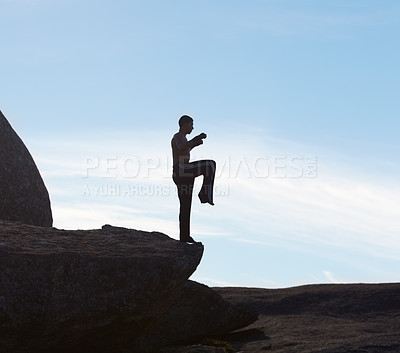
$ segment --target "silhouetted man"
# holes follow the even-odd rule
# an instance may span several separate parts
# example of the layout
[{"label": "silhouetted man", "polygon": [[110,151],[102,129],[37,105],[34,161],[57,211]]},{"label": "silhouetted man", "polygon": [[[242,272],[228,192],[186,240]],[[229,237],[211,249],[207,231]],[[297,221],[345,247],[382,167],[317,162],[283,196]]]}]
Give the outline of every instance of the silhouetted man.
[{"label": "silhouetted man", "polygon": [[194,179],[200,175],[204,176],[202,187],[198,195],[201,203],[208,203],[214,206],[213,199],[213,187],[215,175],[216,163],[212,160],[203,160],[190,162],[190,150],[193,148],[202,144],[207,135],[204,132],[188,141],[186,135],[190,134],[193,130],[193,120],[190,116],[184,115],[179,119],[179,131],[172,137],[171,144],[173,155],[173,182],[177,185],[180,208],[179,220],[180,224],[180,241],[194,243],[195,241],[190,235],[190,217]]}]

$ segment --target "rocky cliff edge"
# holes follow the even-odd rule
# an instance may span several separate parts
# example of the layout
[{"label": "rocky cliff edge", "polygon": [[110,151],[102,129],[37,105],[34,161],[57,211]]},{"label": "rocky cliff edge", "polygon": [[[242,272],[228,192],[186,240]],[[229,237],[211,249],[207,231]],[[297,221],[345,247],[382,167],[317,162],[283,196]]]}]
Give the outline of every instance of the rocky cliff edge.
[{"label": "rocky cliff edge", "polygon": [[139,336],[162,316],[176,300],[189,276],[195,271],[202,257],[203,245],[199,243],[190,245],[176,241],[161,233],[106,226],[96,230],[60,230],[53,228],[29,226],[21,224],[0,221],[0,351],[72,351],[86,351],[113,352],[125,342]]}]

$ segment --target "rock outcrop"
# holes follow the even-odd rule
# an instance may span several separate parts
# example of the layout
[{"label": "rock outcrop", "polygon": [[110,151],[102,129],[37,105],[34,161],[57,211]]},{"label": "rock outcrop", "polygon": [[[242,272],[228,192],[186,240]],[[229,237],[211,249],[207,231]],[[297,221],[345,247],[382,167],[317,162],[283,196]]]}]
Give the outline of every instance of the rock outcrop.
[{"label": "rock outcrop", "polygon": [[134,345],[135,351],[143,351],[147,348],[161,347],[169,345],[182,344],[193,342],[205,338],[216,337],[237,329],[242,328],[251,324],[257,320],[258,314],[247,309],[242,306],[232,304],[224,300],[220,295],[210,288],[205,285],[191,281],[187,281],[179,296],[171,308],[151,330],[138,339]]},{"label": "rock outcrop", "polygon": [[119,352],[119,348],[142,334],[149,326],[153,325],[176,300],[189,276],[194,272],[202,257],[203,248],[201,244],[190,245],[176,241],[161,233],[105,226],[101,230],[67,231],[0,221],[0,351],[25,352]]},{"label": "rock outcrop", "polygon": [[278,289],[246,288],[214,288],[222,297],[230,302],[245,305],[260,313],[259,318],[255,323],[243,330],[238,331],[222,338],[231,344],[237,352],[250,353],[266,351],[277,353],[344,353],[348,352],[367,353],[400,352],[400,283],[384,283],[380,284],[320,284]]},{"label": "rock outcrop", "polygon": [[2,113],[0,111],[0,220],[18,221],[27,224],[48,227],[52,227],[52,214],[50,204],[49,195],[42,178],[32,157],[22,140],[18,136]]},{"label": "rock outcrop", "polygon": [[180,346],[174,346],[166,348],[160,350],[161,353],[226,353],[226,352],[223,347],[219,347],[207,346],[198,344],[196,345],[178,347]]}]

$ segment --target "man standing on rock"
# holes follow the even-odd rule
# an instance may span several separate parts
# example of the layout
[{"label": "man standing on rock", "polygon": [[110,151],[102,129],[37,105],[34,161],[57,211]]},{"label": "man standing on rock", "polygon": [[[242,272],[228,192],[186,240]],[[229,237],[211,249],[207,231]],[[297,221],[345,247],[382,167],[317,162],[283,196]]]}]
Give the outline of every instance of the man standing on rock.
[{"label": "man standing on rock", "polygon": [[211,160],[203,160],[190,162],[190,150],[193,148],[202,144],[207,135],[204,132],[188,141],[186,135],[190,134],[193,130],[193,119],[187,115],[183,115],[179,120],[179,130],[172,138],[171,143],[173,158],[173,182],[177,185],[180,208],[179,220],[180,224],[180,241],[184,242],[195,243],[195,241],[190,235],[190,217],[194,179],[200,175],[204,176],[202,187],[198,195],[201,203],[208,203],[213,206],[213,187],[215,175],[216,165],[215,161]]}]

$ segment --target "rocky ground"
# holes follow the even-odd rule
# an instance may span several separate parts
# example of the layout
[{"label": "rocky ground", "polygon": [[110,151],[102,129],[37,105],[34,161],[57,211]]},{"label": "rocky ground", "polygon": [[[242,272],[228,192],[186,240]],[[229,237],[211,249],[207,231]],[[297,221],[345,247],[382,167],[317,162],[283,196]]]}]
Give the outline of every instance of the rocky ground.
[{"label": "rocky ground", "polygon": [[49,352],[143,353],[161,351],[167,353],[231,353],[224,348],[208,346],[205,339],[217,339],[229,342],[238,353],[255,353],[269,351],[279,353],[309,353],[313,352],[336,353],[348,352],[357,353],[400,352],[400,284],[379,284],[313,285],[282,289],[236,288],[212,288],[187,280],[196,269],[202,257],[203,248],[201,244],[188,245],[172,239],[162,233],[148,232],[105,225],[101,229],[68,231],[47,227],[28,226],[17,222],[0,222],[0,352],[30,353]]},{"label": "rocky ground", "polygon": [[230,288],[214,288],[223,298],[233,303],[244,304],[260,314],[258,320],[249,326],[223,338],[231,343],[237,352],[255,353],[268,351],[279,353],[309,353],[313,352],[334,353],[350,352],[361,353],[400,352],[400,284],[360,284],[330,285],[313,285],[284,289]]}]

